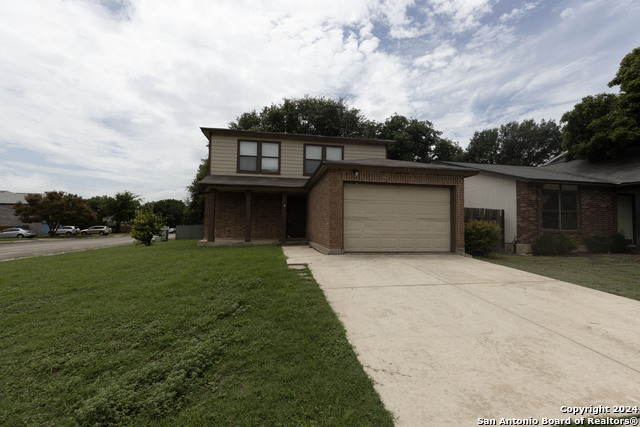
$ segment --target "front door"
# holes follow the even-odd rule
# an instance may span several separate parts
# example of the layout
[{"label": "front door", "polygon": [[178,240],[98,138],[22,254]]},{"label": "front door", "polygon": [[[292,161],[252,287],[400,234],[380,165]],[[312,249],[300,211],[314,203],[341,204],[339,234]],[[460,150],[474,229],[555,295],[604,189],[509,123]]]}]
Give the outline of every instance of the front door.
[{"label": "front door", "polygon": [[297,196],[289,195],[287,198],[287,231],[286,229],[287,239],[304,239],[306,236],[306,196]]}]

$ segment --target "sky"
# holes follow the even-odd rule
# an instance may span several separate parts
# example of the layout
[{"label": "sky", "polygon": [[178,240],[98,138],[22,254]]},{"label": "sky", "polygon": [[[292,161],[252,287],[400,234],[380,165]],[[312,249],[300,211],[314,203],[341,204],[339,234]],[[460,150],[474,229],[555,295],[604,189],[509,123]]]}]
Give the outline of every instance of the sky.
[{"label": "sky", "polygon": [[201,159],[207,156],[206,140],[199,127],[225,127],[243,113],[306,95],[344,100],[366,117],[380,122],[395,113],[429,122],[446,137],[466,147],[474,132],[525,119],[558,120],[586,95],[619,91],[606,85],[615,75],[623,57],[640,45],[640,3],[636,0],[544,0],[534,1],[468,0],[22,0],[0,2],[0,190],[19,192],[65,191],[85,198],[131,191],[147,202],[170,198],[184,201]]}]

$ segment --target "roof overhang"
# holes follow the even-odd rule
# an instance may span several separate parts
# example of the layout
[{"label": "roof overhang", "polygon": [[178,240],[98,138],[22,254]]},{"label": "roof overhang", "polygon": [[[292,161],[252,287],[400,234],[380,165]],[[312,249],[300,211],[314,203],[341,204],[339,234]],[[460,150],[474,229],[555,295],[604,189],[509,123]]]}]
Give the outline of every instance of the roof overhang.
[{"label": "roof overhang", "polygon": [[309,180],[305,178],[285,178],[275,177],[253,176],[236,176],[208,175],[199,182],[207,187],[223,190],[243,191],[248,190],[273,191],[303,191],[306,183]]},{"label": "roof overhang", "polygon": [[306,185],[306,188],[313,186],[317,180],[329,170],[337,170],[375,171],[409,173],[416,173],[428,175],[452,175],[461,176],[464,178],[478,174],[478,171],[467,168],[430,163],[426,163],[403,161],[384,159],[361,159],[363,160],[339,161],[325,161],[321,165],[309,179]]},{"label": "roof overhang", "polygon": [[348,137],[339,137],[299,134],[255,131],[237,130],[232,129],[216,128],[200,127],[201,130],[209,142],[212,136],[227,136],[241,138],[274,139],[285,140],[295,140],[307,142],[324,143],[344,143],[355,144],[378,145],[388,146],[395,142],[391,140],[358,138]]}]

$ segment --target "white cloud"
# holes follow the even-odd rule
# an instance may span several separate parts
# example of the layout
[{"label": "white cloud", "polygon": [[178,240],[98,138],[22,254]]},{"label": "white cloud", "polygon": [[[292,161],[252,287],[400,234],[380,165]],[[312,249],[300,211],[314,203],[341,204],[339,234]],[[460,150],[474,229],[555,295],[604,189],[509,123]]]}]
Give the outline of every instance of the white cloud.
[{"label": "white cloud", "polygon": [[[345,96],[370,119],[382,120],[394,113],[431,121],[448,137],[466,145],[474,130],[528,117],[556,119],[583,96],[603,91],[625,53],[638,41],[638,6],[631,1],[539,1],[506,8],[494,0],[356,0],[352,1],[234,0],[171,2],[164,0],[39,1],[23,0],[0,4],[0,154],[30,153],[31,161],[0,160],[0,189],[16,191],[35,185],[27,191],[47,191],[51,187],[88,196],[131,190],[149,200],[159,197],[185,198],[184,188],[194,176],[200,159],[206,156],[206,143],[198,127],[224,127],[241,113],[305,94],[332,97]],[[528,32],[520,31],[521,22],[528,24]]]}]

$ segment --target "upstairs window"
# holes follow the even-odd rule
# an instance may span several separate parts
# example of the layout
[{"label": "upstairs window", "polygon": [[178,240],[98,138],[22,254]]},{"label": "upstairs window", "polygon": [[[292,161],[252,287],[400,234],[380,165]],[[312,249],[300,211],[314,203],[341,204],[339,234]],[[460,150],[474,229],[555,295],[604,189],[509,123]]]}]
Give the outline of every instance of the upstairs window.
[{"label": "upstairs window", "polygon": [[542,203],[543,229],[560,230],[578,230],[578,188],[574,185],[570,185],[549,184],[543,186]]},{"label": "upstairs window", "polygon": [[268,142],[240,140],[238,144],[238,172],[273,174],[280,174],[280,142]]},{"label": "upstairs window", "polygon": [[304,145],[304,175],[310,175],[314,173],[322,161],[329,160],[327,161],[336,160],[343,160],[343,147],[337,146],[311,145]]}]

